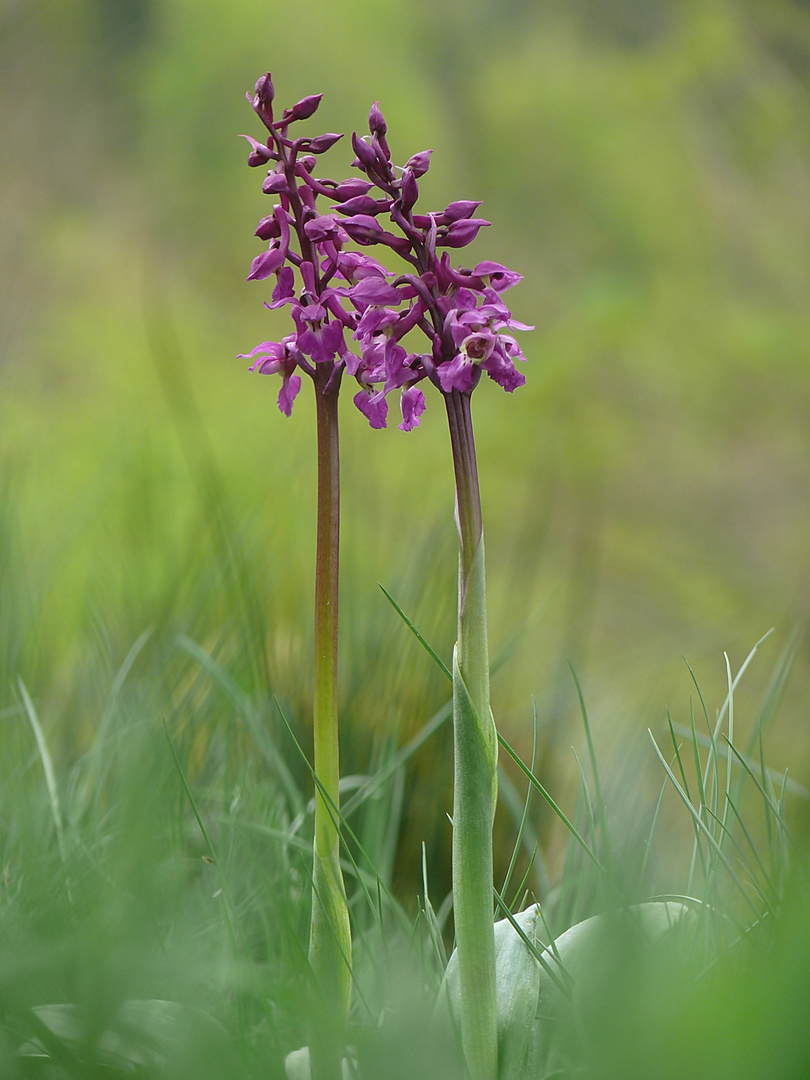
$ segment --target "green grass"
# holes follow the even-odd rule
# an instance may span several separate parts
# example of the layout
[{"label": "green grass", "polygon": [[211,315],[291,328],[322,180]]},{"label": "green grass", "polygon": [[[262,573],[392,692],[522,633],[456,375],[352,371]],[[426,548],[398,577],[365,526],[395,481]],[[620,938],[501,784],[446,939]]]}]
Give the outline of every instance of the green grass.
[{"label": "green grass", "polygon": [[[478,197],[494,226],[473,250],[524,272],[515,312],[539,328],[526,339],[528,385],[513,397],[482,387],[475,418],[486,520],[494,708],[503,739],[495,853],[500,915],[540,899],[545,941],[603,910],[657,896],[688,897],[701,931],[678,956],[624,955],[563,1047],[562,1075],[604,1077],[806,1078],[809,985],[806,599],[808,354],[807,257],[810,234],[810,21],[794,0],[720,5],[569,0],[564,4],[310,5],[303,63],[300,26],[257,1],[11,4],[0,20],[0,88],[3,105],[0,385],[0,1077],[90,1077],[125,1073],[120,1044],[161,1043],[132,1076],[281,1078],[284,1056],[307,1040],[311,825],[311,607],[314,489],[311,403],[303,393],[288,423],[275,410],[273,390],[233,358],[280,328],[244,281],[260,197],[235,135],[252,121],[242,93],[267,66],[296,95],[324,89],[324,126],[352,131],[379,97],[399,153],[436,148],[422,191],[431,205]],[[455,546],[449,454],[439,402],[431,402],[419,433],[370,432],[346,400],[343,431],[344,488],[341,691],[344,859],[357,947],[352,1037],[364,1080],[460,1076],[454,1038],[429,1024],[453,935],[449,894],[450,714],[447,672],[454,635]],[[346,79],[372,21],[394,28]],[[741,658],[770,624],[778,627],[737,681]],[[433,659],[377,587],[379,581],[436,654]]]},{"label": "green grass", "polygon": [[[313,790],[306,759],[306,724],[294,701],[280,701],[263,679],[256,625],[245,609],[225,632],[203,643],[168,626],[148,628],[120,655],[101,634],[70,697],[83,738],[59,728],[47,713],[49,696],[18,679],[3,707],[4,743],[0,797],[0,994],[3,1077],[283,1077],[283,1057],[306,1042]],[[741,677],[762,641],[729,684],[713,720],[696,677],[688,724],[669,719],[646,756],[613,775],[599,763],[583,691],[575,677],[569,689],[581,706],[584,759],[576,754],[579,785],[573,799],[558,794],[502,740],[503,833],[512,837],[503,858],[500,916],[540,899],[545,941],[599,911],[655,897],[680,897],[698,913],[698,931],[677,956],[645,949],[622,953],[591,997],[574,1030],[564,1032],[550,1076],[800,1077],[810,1058],[802,1007],[810,991],[804,788],[768,767],[762,747],[796,642],[789,643],[757,713],[744,717],[735,703]],[[418,755],[438,751],[449,714],[449,681],[439,658],[392,593],[389,632],[412,629],[421,638],[409,659],[415,683],[439,669],[448,699],[423,712],[423,725],[407,739],[344,727],[343,859],[356,942],[352,1043],[361,1077],[383,1080],[463,1076],[452,1033],[436,1025],[434,1004],[453,930],[445,889],[435,893],[427,853],[449,843],[449,826],[438,815],[418,839],[423,870],[404,883],[397,867],[403,845],[415,840],[404,828]],[[649,764],[661,767],[651,799]],[[543,808],[559,821],[550,829]]]}]

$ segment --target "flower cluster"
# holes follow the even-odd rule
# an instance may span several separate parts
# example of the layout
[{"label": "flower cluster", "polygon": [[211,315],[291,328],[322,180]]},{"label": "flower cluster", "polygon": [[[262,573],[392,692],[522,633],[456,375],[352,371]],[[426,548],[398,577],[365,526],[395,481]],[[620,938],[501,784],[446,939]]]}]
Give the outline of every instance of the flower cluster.
[{"label": "flower cluster", "polygon": [[[375,429],[386,426],[388,393],[399,389],[403,431],[415,428],[426,405],[419,383],[428,378],[443,394],[472,392],[484,371],[509,393],[526,381],[514,362],[524,359],[511,329],[532,329],[514,320],[500,295],[521,277],[498,263],[480,262],[471,270],[453,268],[447,248],[466,247],[489,222],[474,216],[480,202],[454,201],[442,213],[415,214],[419,178],[427,172],[431,151],[416,153],[401,169],[392,165],[385,120],[375,102],[369,116],[369,137],[353,135],[354,165],[366,176],[338,182],[314,177],[316,159],[343,136],[329,133],[312,138],[289,138],[289,126],[314,114],[322,95],[308,96],[274,120],[272,82],[269,73],[258,80],[251,105],[270,133],[265,144],[245,135],[251,147],[248,165],[270,167],[262,189],[279,200],[255,232],[269,247],[253,260],[248,280],[276,278],[270,309],[290,304],[295,331],[280,342],[265,342],[244,356],[256,360],[250,370],[283,376],[278,406],[288,416],[301,384],[299,369],[313,377],[322,390],[338,389],[344,370],[360,385],[353,400]],[[389,270],[370,255],[346,248],[350,241],[363,249],[375,245],[389,249],[407,264],[404,274]],[[409,344],[410,331],[421,332],[429,343],[414,351]],[[330,213],[321,213],[316,204],[318,195],[331,200]],[[346,344],[347,331],[359,346],[356,354]],[[385,229],[379,219],[386,214],[395,232]],[[299,250],[290,245],[295,233]],[[296,269],[301,283],[296,292]]]}]

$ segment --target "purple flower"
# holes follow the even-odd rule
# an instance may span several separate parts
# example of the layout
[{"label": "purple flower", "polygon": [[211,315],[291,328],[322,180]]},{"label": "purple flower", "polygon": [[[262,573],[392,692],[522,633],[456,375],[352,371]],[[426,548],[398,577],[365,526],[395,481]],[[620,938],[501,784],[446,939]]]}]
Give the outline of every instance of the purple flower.
[{"label": "purple flower", "polygon": [[[444,394],[471,394],[484,372],[509,393],[526,381],[514,362],[524,359],[510,331],[532,328],[513,319],[500,294],[521,280],[521,275],[496,262],[481,261],[472,270],[453,267],[447,250],[438,255],[437,248],[465,248],[489,222],[474,216],[481,202],[470,200],[454,200],[440,213],[414,214],[419,192],[417,179],[428,170],[432,150],[413,155],[401,170],[392,166],[387,125],[376,101],[369,112],[369,136],[352,135],[353,165],[366,175],[369,185],[360,195],[353,192],[333,209],[344,216],[341,228],[359,246],[387,245],[415,269],[394,278],[383,270],[362,278],[353,272],[354,284],[347,293],[358,314],[353,337],[362,345],[362,361],[356,373],[365,389],[354,400],[375,426],[383,426],[385,395],[395,388],[402,388],[403,431],[416,427],[426,404],[416,384],[427,378]],[[425,353],[407,352],[400,341],[417,327],[429,339]],[[380,219],[387,213],[394,231],[389,232]],[[371,387],[382,382],[382,389],[372,393]]]},{"label": "purple flower", "polygon": [[418,387],[411,387],[402,392],[400,401],[403,420],[399,427],[402,431],[409,431],[418,425],[421,415],[425,408],[425,401],[423,392]]},{"label": "purple flower", "polygon": [[377,429],[385,428],[388,408],[384,395],[381,391],[375,392],[370,388],[363,388],[354,397],[354,403],[367,418],[371,427]]},{"label": "purple flower", "polygon": [[455,390],[464,393],[471,389],[475,372],[474,365],[464,353],[458,353],[451,361],[443,363],[438,367],[437,372],[439,384],[443,392],[448,394]]},{"label": "purple flower", "polygon": [[278,398],[279,409],[286,415],[290,415],[293,402],[300,389],[302,379],[295,373],[296,362],[292,355],[294,339],[294,334],[279,342],[267,342],[255,347],[249,354],[239,354],[239,358],[252,358],[258,354],[259,358],[248,370],[252,372],[257,371],[262,374],[282,374],[282,385]]},{"label": "purple flower", "polygon": [[[270,166],[261,189],[277,201],[271,212],[260,221],[254,233],[268,248],[253,259],[248,280],[276,279],[268,309],[289,305],[295,331],[279,342],[264,342],[246,356],[257,359],[249,370],[282,376],[278,404],[287,416],[301,385],[301,371],[316,381],[319,394],[338,389],[344,371],[361,386],[356,402],[373,426],[385,426],[387,407],[384,393],[407,377],[399,373],[406,355],[394,336],[386,337],[387,327],[400,321],[399,307],[411,294],[388,284],[391,274],[382,264],[365,253],[345,250],[352,226],[365,236],[377,223],[374,215],[389,210],[390,200],[368,198],[373,182],[359,177],[338,182],[315,175],[318,159],[343,136],[331,133],[310,137],[289,137],[290,126],[311,117],[320,105],[321,94],[309,95],[275,118],[273,82],[269,73],[258,80],[250,103],[270,134],[266,144],[246,135],[250,148],[248,164]],[[359,141],[382,177],[390,171],[384,120],[378,109],[371,114],[372,142]],[[381,244],[407,251],[407,240],[376,227]],[[346,334],[355,336],[363,314],[367,313],[359,355],[348,350]],[[321,196],[331,201],[332,213],[320,210],[316,200]],[[346,222],[333,210],[350,215]]]},{"label": "purple flower", "polygon": [[[272,212],[260,221],[255,234],[268,245],[252,262],[248,280],[276,278],[269,309],[289,305],[296,331],[271,350],[266,342],[248,356],[262,355],[251,369],[283,376],[278,406],[288,415],[301,383],[299,371],[336,389],[344,372],[360,385],[353,401],[374,427],[386,426],[388,393],[401,389],[402,430],[416,428],[426,403],[418,384],[427,378],[444,394],[470,394],[484,373],[510,393],[526,381],[514,364],[524,359],[512,331],[533,329],[513,318],[501,295],[522,277],[498,262],[480,261],[471,269],[453,266],[448,249],[465,248],[489,222],[474,216],[481,202],[457,199],[439,213],[414,213],[419,194],[418,179],[428,171],[432,150],[412,154],[402,169],[392,164],[387,125],[377,101],[369,112],[367,136],[352,135],[353,165],[364,175],[338,182],[315,175],[318,158],[338,141],[338,134],[291,138],[287,129],[315,114],[322,95],[308,95],[274,119],[274,90],[269,73],[258,80],[251,104],[270,134],[266,144],[244,135],[250,145],[249,166],[269,165],[262,189],[277,200]],[[405,272],[398,275],[365,251],[347,250],[349,244],[392,251],[403,260]],[[412,331],[427,338],[421,353],[410,344]],[[318,209],[317,198],[329,199],[329,211]],[[346,335],[358,343],[359,352],[351,352]]]}]

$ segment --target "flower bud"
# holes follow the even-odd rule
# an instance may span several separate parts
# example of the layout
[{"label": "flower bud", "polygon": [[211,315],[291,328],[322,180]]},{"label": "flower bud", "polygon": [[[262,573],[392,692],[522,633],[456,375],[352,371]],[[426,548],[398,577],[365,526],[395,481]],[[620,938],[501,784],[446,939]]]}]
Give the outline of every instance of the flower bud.
[{"label": "flower bud", "polygon": [[374,102],[370,110],[368,123],[371,134],[380,137],[386,136],[387,131],[387,125],[383,116],[379,108],[378,102]]},{"label": "flower bud", "polygon": [[437,245],[458,248],[465,246],[473,241],[481,227],[488,226],[492,223],[482,219],[471,218],[467,220],[462,220],[451,223],[443,237],[437,238]]},{"label": "flower bud", "polygon": [[343,133],[326,133],[309,140],[305,140],[302,144],[304,148],[309,150],[313,154],[322,154],[343,137]]},{"label": "flower bud", "polygon": [[335,198],[342,203],[359,196],[366,194],[373,186],[370,182],[357,178],[350,178],[338,184],[334,192]]},{"label": "flower bud", "polygon": [[251,151],[248,158],[248,166],[255,167],[266,164],[268,161],[273,160],[276,156],[266,145],[259,142],[250,136],[244,135],[239,136],[246,139],[251,144]]},{"label": "flower bud", "polygon": [[256,113],[268,129],[272,129],[273,121],[273,115],[272,104],[274,96],[274,89],[269,71],[255,83],[255,94],[252,99],[247,95]]},{"label": "flower bud", "polygon": [[406,164],[405,168],[412,170],[413,174],[417,177],[424,175],[428,171],[429,165],[429,160],[433,150],[426,150],[418,153],[412,156]]},{"label": "flower bud", "polygon": [[284,264],[286,253],[282,247],[275,246],[253,259],[247,280],[262,280],[268,277],[276,271]]},{"label": "flower bud", "polygon": [[313,115],[320,103],[323,94],[317,94],[313,95],[309,95],[299,101],[289,109],[285,109],[282,120],[285,125],[294,121],[306,119]]},{"label": "flower bud", "polygon": [[365,244],[379,243],[383,233],[381,225],[373,217],[363,214],[354,216],[342,221],[342,226],[351,239],[358,243]]},{"label": "flower bud", "polygon": [[419,192],[416,177],[412,169],[405,168],[402,177],[400,187],[400,196],[399,200],[404,213],[408,214],[417,201]]},{"label": "flower bud", "polygon": [[255,231],[254,235],[262,240],[267,241],[280,236],[280,226],[275,216],[271,215],[263,218],[259,223]]},{"label": "flower bud", "polygon": [[384,201],[378,201],[367,195],[358,195],[335,207],[340,213],[351,215],[356,215],[358,214],[375,216],[387,209],[387,203]]},{"label": "flower bud", "polygon": [[317,215],[306,222],[304,226],[304,230],[309,239],[316,242],[334,237],[340,224],[339,220],[333,215]]},{"label": "flower bud", "polygon": [[366,141],[362,139],[354,132],[352,136],[352,146],[358,162],[361,168],[365,170],[370,169],[375,169],[378,165],[378,159],[374,150]]},{"label": "flower bud", "polygon": [[270,172],[266,178],[262,185],[262,191],[266,194],[275,194],[287,190],[287,179],[284,173]]},{"label": "flower bud", "polygon": [[443,215],[447,222],[451,222],[459,220],[469,219],[475,211],[482,203],[479,201],[462,200],[451,203],[447,206]]}]

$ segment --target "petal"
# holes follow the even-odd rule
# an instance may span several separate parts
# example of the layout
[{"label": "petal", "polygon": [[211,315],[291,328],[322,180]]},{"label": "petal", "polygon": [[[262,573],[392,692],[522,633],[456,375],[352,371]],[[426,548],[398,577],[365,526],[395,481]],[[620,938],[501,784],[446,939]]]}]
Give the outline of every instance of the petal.
[{"label": "petal", "polygon": [[447,393],[457,390],[463,393],[471,388],[473,376],[473,366],[460,352],[453,360],[439,365],[436,370],[442,390]]},{"label": "petal", "polygon": [[293,375],[283,379],[282,386],[279,392],[278,401],[278,406],[281,412],[286,416],[290,416],[292,408],[293,402],[299,391],[301,386],[301,378],[297,375]]},{"label": "petal", "polygon": [[354,403],[367,418],[371,427],[377,429],[386,428],[387,403],[382,392],[371,393],[361,389],[354,397]]},{"label": "petal", "polygon": [[266,355],[275,354],[279,351],[278,356],[283,355],[284,346],[281,342],[267,341],[256,346],[252,351],[247,354],[238,354],[236,358],[245,359],[251,359],[261,353]]},{"label": "petal", "polygon": [[425,408],[425,401],[423,392],[415,387],[410,387],[402,393],[400,401],[403,420],[399,426],[400,430],[409,431],[418,426],[420,417]]},{"label": "petal", "polygon": [[279,247],[274,247],[262,253],[253,259],[247,280],[263,280],[271,275],[283,265],[285,258],[285,251]]},{"label": "petal", "polygon": [[496,349],[487,360],[480,365],[487,371],[491,378],[505,390],[510,393],[526,383],[525,376],[517,370],[511,360],[504,355],[501,351]]},{"label": "petal", "polygon": [[477,264],[473,271],[473,276],[488,278],[490,286],[498,292],[502,292],[516,284],[522,279],[522,275],[509,269],[501,264],[485,261]]},{"label": "petal", "polygon": [[383,279],[378,276],[370,276],[364,278],[349,291],[349,296],[352,301],[364,307],[370,304],[379,305],[398,304],[401,298],[396,288],[390,285]]}]

